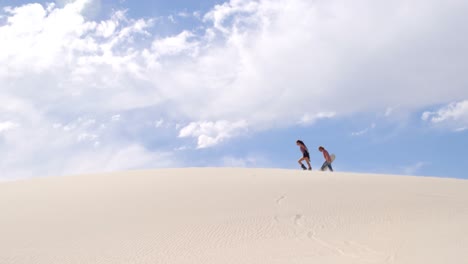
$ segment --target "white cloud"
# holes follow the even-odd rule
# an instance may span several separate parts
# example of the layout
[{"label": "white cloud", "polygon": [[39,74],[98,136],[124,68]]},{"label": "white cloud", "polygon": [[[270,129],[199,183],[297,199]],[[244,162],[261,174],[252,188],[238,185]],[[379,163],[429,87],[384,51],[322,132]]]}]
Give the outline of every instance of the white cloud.
[{"label": "white cloud", "polygon": [[194,137],[198,139],[197,144],[197,148],[205,148],[214,146],[228,139],[242,134],[246,132],[248,127],[247,121],[243,121],[231,122],[226,121],[208,122],[193,122],[181,129],[179,133],[180,138],[190,137]]},{"label": "white cloud", "polygon": [[160,128],[163,127],[164,123],[165,123],[164,120],[165,119],[161,119],[157,121],[154,123],[154,124],[156,128]]},{"label": "white cloud", "polygon": [[301,118],[299,122],[299,124],[305,125],[309,125],[313,124],[319,120],[322,119],[328,119],[332,118],[336,116],[336,113],[334,112],[320,112],[316,114],[304,114]]},{"label": "white cloud", "polygon": [[468,120],[468,100],[459,102],[453,103],[441,108],[435,112],[424,112],[422,116],[423,120],[432,122],[433,123],[439,123],[450,120],[455,120],[453,121],[462,120]]},{"label": "white cloud", "polygon": [[361,136],[366,134],[372,130],[375,129],[376,125],[375,123],[372,123],[370,126],[362,130],[356,132],[352,132],[351,135],[352,136]]},{"label": "white cloud", "polygon": [[177,166],[170,151],[158,150],[149,151],[141,143],[129,141],[118,134],[110,125],[103,128],[103,124],[93,119],[79,118],[72,122],[65,124],[57,123],[51,124],[41,116],[37,116],[33,123],[22,125],[10,133],[3,134],[3,145],[0,154],[3,158],[0,162],[1,178],[7,179],[51,175],[63,175],[135,169]]},{"label": "white cloud", "polygon": [[111,37],[115,32],[118,25],[118,20],[112,21],[103,21],[97,26],[96,31],[97,35],[99,35],[105,38]]},{"label": "white cloud", "polygon": [[174,151],[183,151],[191,149],[189,146],[181,146],[174,148]]},{"label": "white cloud", "polygon": [[[275,1],[231,1],[215,7],[205,17],[206,33],[201,36],[191,36],[193,41],[187,42],[178,35],[172,37],[179,40],[174,50],[197,49],[196,55],[162,62],[152,69],[156,71],[153,81],[181,114],[195,120],[247,119],[262,128],[280,125],[295,125],[301,116],[306,123],[314,119],[314,114],[322,112],[324,105],[331,112],[347,116],[357,113],[379,109],[383,105],[398,105],[402,112],[468,94],[462,86],[468,80],[460,75],[451,83],[444,83],[444,90],[439,85],[453,74],[454,64],[463,67],[463,59],[436,45],[439,33],[452,40],[463,37],[455,33],[451,20],[437,9],[414,2],[410,4],[400,1],[384,4],[365,0],[361,5],[352,5],[344,1]],[[423,67],[417,63],[426,61],[429,55],[441,64],[425,62]],[[442,9],[455,10],[461,7],[446,3]],[[420,39],[425,39],[425,50],[418,49]],[[461,46],[462,57],[467,57],[468,51]],[[413,54],[408,65],[408,54]],[[444,67],[447,56],[450,62]],[[418,78],[422,75],[431,78]],[[168,42],[175,41],[167,37]],[[301,23],[297,23],[299,16]]]},{"label": "white cloud", "polygon": [[[230,22],[227,22],[231,17],[234,22],[234,24],[237,28],[241,23],[241,18],[246,19],[251,19],[250,15],[257,15],[258,10],[262,7],[261,5],[266,3],[261,3],[256,1],[232,0],[223,4],[217,5],[209,12],[204,16],[204,20],[213,22],[214,28],[224,33],[228,34],[232,33],[235,29]],[[269,5],[270,3],[265,4]]]},{"label": "white cloud", "polygon": [[195,11],[192,13],[193,17],[194,17],[198,19],[201,19],[201,12],[199,11]]},{"label": "white cloud", "polygon": [[390,107],[388,107],[385,112],[384,116],[386,117],[390,117],[393,113],[394,112],[394,108]]},{"label": "white cloud", "polygon": [[117,114],[119,115],[113,115],[111,118],[112,121],[117,122],[121,120],[121,115]]},{"label": "white cloud", "polygon": [[78,142],[86,141],[90,141],[96,143],[98,143],[97,138],[98,140],[99,136],[95,134],[82,133],[77,136]]},{"label": "white cloud", "polygon": [[369,128],[367,128],[360,131],[354,132],[351,133],[352,136],[361,136],[365,134],[369,131]]},{"label": "white cloud", "polygon": [[[90,21],[83,17],[82,10],[95,1],[78,0],[61,8],[46,8],[38,4],[15,8],[9,13],[8,24],[0,28],[2,54],[0,73],[9,76],[34,69],[49,79],[47,90],[63,95],[62,99],[71,94],[83,104],[92,96],[104,103],[101,107],[123,110],[171,102],[170,111],[176,116],[193,120],[225,120],[247,119],[264,129],[278,124],[294,125],[299,116],[307,123],[325,107],[338,115],[347,115],[376,109],[382,105],[400,105],[402,109],[414,109],[468,95],[463,86],[468,80],[460,75],[450,78],[464,63],[468,48],[459,47],[456,54],[438,44],[441,37],[448,39],[443,43],[462,43],[465,36],[458,33],[463,23],[453,24],[461,14],[454,12],[450,18],[445,15],[451,10],[463,10],[467,5],[449,2],[435,5],[401,1],[386,3],[367,1],[354,5],[341,0],[323,1],[285,0],[263,1],[231,1],[215,7],[204,15],[204,34],[188,30],[163,38],[155,38],[150,48],[138,43],[138,36],[152,37],[147,29],[153,20],[129,19],[125,12],[117,11],[110,19],[98,22]],[[440,63],[423,63],[429,56]],[[425,48],[420,50],[419,41],[423,39]],[[441,90],[440,82],[450,80]],[[54,88],[54,82],[62,86]]]},{"label": "white cloud", "polygon": [[226,156],[222,158],[221,166],[232,167],[255,167],[264,166],[266,167],[268,163],[266,159],[264,157],[257,155],[249,155],[245,157],[240,157]]},{"label": "white cloud", "polygon": [[429,163],[425,162],[418,162],[416,163],[403,168],[403,173],[406,175],[414,175],[418,173],[422,168],[427,166],[430,165]]},{"label": "white cloud", "polygon": [[186,18],[192,16],[190,15],[193,15],[188,12],[182,11],[183,12],[179,12],[176,14],[180,17]]},{"label": "white cloud", "polygon": [[[398,111],[411,111],[432,105],[468,98],[468,78],[464,72],[468,54],[468,46],[457,43],[466,43],[468,36],[459,32],[466,32],[468,1],[381,1],[361,0],[354,2],[339,0],[279,0],[263,1],[233,0],[214,7],[205,14],[199,14],[201,26],[194,30],[186,29],[165,38],[153,27],[155,19],[131,18],[125,11],[115,11],[107,19],[93,20],[93,15],[101,9],[100,0],[62,1],[56,5],[29,4],[1,10],[0,40],[0,120],[14,120],[22,126],[1,136],[7,141],[2,153],[16,153],[16,159],[24,159],[30,171],[59,174],[65,171],[60,163],[48,165],[34,160],[30,152],[39,157],[46,141],[56,142],[55,151],[41,155],[49,159],[71,157],[80,132],[99,136],[99,148],[91,147],[108,158],[117,150],[137,145],[144,150],[144,143],[136,135],[138,131],[128,132],[134,137],[121,142],[106,142],[103,132],[94,130],[102,125],[97,123],[87,128],[72,122],[78,116],[108,117],[115,113],[125,115],[125,121],[106,125],[114,130],[115,135],[132,128],[137,131],[139,123],[153,122],[155,116],[163,117],[166,124],[191,123],[182,135],[197,138],[199,148],[212,146],[244,133],[248,123],[251,131],[298,125],[298,121],[310,124],[320,118],[351,117],[357,113],[382,111],[382,106],[398,105]],[[0,163],[2,171],[16,170],[22,166],[11,160]],[[34,131],[42,136],[32,142],[31,148],[21,143],[36,136],[24,130]],[[444,119],[456,121],[459,128],[468,126],[462,117],[455,120],[455,115]],[[198,120],[242,120],[243,124],[236,126],[227,121],[203,122]],[[143,160],[152,153],[141,150],[134,153],[140,153]],[[154,110],[153,117],[143,120],[144,113]],[[437,120],[437,113],[428,113],[427,120]],[[76,155],[86,160],[87,155]]]},{"label": "white cloud", "polygon": [[455,127],[455,132],[460,132],[464,130],[464,126],[468,126],[468,100],[458,102],[454,102],[442,107],[436,111],[430,112],[432,111],[427,111],[422,114],[421,119],[430,123],[434,125],[438,125],[447,126],[453,128]]},{"label": "white cloud", "polygon": [[158,59],[162,56],[172,56],[177,55],[184,52],[187,54],[196,53],[192,55],[196,55],[197,49],[199,44],[190,40],[195,36],[190,31],[184,31],[179,34],[175,36],[172,36],[160,39],[154,41],[152,45],[152,51],[153,59]]},{"label": "white cloud", "polygon": [[173,15],[170,15],[166,18],[172,23],[176,23],[176,21]]},{"label": "white cloud", "polygon": [[19,124],[9,121],[5,121],[7,122],[0,122],[0,133],[2,133],[16,128],[19,127]]}]

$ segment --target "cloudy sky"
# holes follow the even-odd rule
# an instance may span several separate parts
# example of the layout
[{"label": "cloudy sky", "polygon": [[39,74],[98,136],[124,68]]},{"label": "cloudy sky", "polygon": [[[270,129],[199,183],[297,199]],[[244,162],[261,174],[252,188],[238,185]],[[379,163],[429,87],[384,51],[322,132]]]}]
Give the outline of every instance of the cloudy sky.
[{"label": "cloudy sky", "polygon": [[301,155],[294,141],[301,138],[310,148],[313,169],[317,169],[324,160],[316,148],[321,144],[337,156],[334,169],[344,171],[468,178],[468,17],[468,2],[463,0],[397,0],[393,1],[357,0],[268,0],[194,1],[64,0],[50,1],[2,0],[0,14],[0,180],[45,176],[167,167],[217,166],[299,168],[296,161]]}]

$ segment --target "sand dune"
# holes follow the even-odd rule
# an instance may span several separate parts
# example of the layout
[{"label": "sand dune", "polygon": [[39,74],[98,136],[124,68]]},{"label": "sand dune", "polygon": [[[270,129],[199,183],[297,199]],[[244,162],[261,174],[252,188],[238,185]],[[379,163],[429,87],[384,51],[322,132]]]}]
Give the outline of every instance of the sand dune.
[{"label": "sand dune", "polygon": [[81,176],[57,177],[0,183],[0,263],[39,263],[43,264],[90,263],[263,263],[267,264],[280,263],[404,263],[413,264],[468,263],[468,181],[451,179],[335,173],[264,169],[174,169]]}]

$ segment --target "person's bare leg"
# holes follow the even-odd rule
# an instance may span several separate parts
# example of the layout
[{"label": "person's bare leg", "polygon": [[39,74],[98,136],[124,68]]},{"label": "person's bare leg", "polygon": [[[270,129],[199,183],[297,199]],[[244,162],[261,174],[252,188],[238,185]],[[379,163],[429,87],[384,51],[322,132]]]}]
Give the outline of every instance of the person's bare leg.
[{"label": "person's bare leg", "polygon": [[303,165],[302,162],[304,159],[305,158],[302,158],[298,160],[298,163],[301,165]]},{"label": "person's bare leg", "polygon": [[312,168],[311,169],[310,159],[306,158],[305,160],[308,166],[308,169],[311,170]]},{"label": "person's bare leg", "polygon": [[302,162],[304,160],[306,160],[306,158],[302,158],[298,160],[299,165],[300,163],[301,168],[306,169],[306,168]]}]

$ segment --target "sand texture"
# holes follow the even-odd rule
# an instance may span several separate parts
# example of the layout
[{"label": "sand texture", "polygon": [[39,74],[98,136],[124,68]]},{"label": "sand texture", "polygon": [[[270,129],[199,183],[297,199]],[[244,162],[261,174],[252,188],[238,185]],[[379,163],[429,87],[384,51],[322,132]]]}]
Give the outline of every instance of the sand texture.
[{"label": "sand texture", "polygon": [[468,180],[400,176],[314,172],[294,170],[259,169],[194,169],[189,168],[61,177],[53,177],[0,183],[0,264],[48,264],[89,263],[97,264],[166,263],[266,264],[283,263],[357,264],[374,263],[423,264],[468,263]]}]

